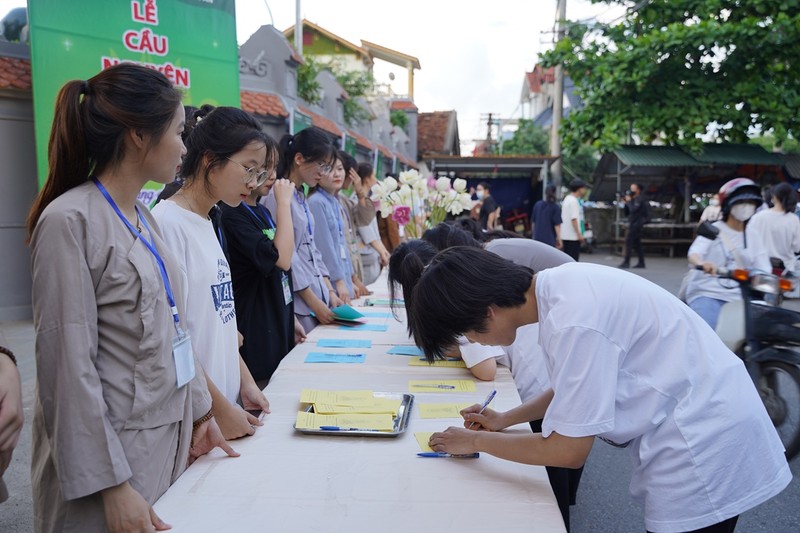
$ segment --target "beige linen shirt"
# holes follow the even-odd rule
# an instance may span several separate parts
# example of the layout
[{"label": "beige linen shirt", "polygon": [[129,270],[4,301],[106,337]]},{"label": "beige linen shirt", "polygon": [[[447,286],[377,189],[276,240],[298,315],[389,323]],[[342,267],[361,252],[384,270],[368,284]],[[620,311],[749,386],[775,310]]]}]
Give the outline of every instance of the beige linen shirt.
[{"label": "beige linen shirt", "polygon": [[[127,481],[152,505],[186,468],[193,422],[212,406],[200,365],[195,361],[196,377],[188,384],[178,389],[171,344],[176,332],[159,268],[152,253],[134,236],[91,181],[62,194],[45,209],[33,233],[32,247],[33,304],[36,339],[37,385],[33,424],[32,482],[36,531],[106,531],[104,511],[99,491]],[[137,207],[153,232],[151,237],[164,262],[179,307],[184,289],[179,272],[153,218],[141,203]]]}]

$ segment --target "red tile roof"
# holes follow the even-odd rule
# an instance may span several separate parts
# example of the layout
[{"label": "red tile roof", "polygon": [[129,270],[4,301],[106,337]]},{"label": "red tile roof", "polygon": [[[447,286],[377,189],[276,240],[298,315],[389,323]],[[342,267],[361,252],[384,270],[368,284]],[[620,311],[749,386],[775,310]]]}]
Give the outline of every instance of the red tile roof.
[{"label": "red tile roof", "polygon": [[298,106],[299,110],[312,118],[312,125],[331,133],[341,137],[343,134],[342,130],[332,121],[329,119],[311,111],[303,106]]},{"label": "red tile roof", "polygon": [[374,145],[369,139],[364,136],[359,134],[352,130],[347,130],[347,134],[356,139],[357,145],[361,146],[370,150],[374,150]]},{"label": "red tile roof", "polygon": [[257,115],[287,118],[289,115],[280,97],[274,94],[249,91],[240,91],[241,103],[241,107],[243,110]]},{"label": "red tile roof", "polygon": [[413,161],[409,158],[402,154],[398,153],[396,155],[399,161],[404,164],[412,168],[417,169],[418,169],[418,167],[417,163]]},{"label": "red tile roof", "polygon": [[418,109],[416,105],[412,101],[408,100],[394,100],[390,102],[390,110],[410,110],[417,111]]},{"label": "red tile roof", "polygon": [[429,113],[420,113],[418,117],[417,133],[418,145],[418,153],[421,155],[431,153],[444,153],[449,149],[445,145],[447,141],[447,131],[453,111],[440,111]]},{"label": "red tile roof", "polygon": [[384,156],[391,159],[394,158],[395,154],[388,148],[380,144],[376,144],[377,147]]},{"label": "red tile roof", "polygon": [[526,72],[526,80],[530,93],[540,93],[544,84],[553,84],[555,81],[555,67],[550,67],[544,70],[540,65],[536,64],[532,72]]},{"label": "red tile roof", "polygon": [[7,57],[0,57],[0,89],[9,89],[26,91],[32,88],[31,66],[29,59],[18,59]]}]

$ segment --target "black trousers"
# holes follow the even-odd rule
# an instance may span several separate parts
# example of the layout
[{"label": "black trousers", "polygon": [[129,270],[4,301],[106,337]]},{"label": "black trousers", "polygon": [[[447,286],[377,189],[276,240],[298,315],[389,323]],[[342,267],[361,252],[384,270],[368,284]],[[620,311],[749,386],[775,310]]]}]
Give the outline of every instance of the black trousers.
[{"label": "black trousers", "polygon": [[563,248],[563,252],[572,257],[575,261],[579,261],[579,258],[581,249],[581,245],[580,241],[574,240],[576,241],[562,240]]},{"label": "black trousers", "polygon": [[738,519],[738,515],[719,523],[699,529],[688,532],[686,533],[733,533],[737,523]]},{"label": "black trousers", "polygon": [[[581,476],[583,471],[583,467],[575,469],[547,466],[546,469],[551,487],[553,491],[567,531],[570,532],[570,513],[569,509],[570,505],[575,505],[578,488]],[[541,428],[542,420],[531,421],[530,425],[534,433],[541,433]]]},{"label": "black trousers", "polygon": [[643,226],[639,225],[633,225],[629,227],[626,237],[625,246],[625,252],[624,263],[629,263],[633,249],[636,250],[638,257],[639,264],[644,264],[644,255],[641,240]]}]

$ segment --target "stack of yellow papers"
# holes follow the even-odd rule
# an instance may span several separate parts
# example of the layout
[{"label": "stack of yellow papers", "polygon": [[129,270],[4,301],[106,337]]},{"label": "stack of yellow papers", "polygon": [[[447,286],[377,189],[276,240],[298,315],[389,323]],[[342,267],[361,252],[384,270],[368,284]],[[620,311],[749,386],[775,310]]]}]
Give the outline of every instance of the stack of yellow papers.
[{"label": "stack of yellow papers", "polygon": [[303,389],[301,392],[300,403],[306,403],[315,404],[319,403],[332,405],[355,406],[372,405],[375,400],[373,391],[367,390],[339,391],[331,391],[308,389]]},{"label": "stack of yellow papers", "polygon": [[318,430],[324,427],[334,427],[346,430],[368,430],[391,431],[394,429],[394,420],[392,414],[361,414],[357,413],[349,414],[325,415],[301,411],[298,412],[295,425],[296,429],[303,429]]},{"label": "stack of yellow papers", "polygon": [[314,412],[318,414],[347,414],[351,413],[374,414],[389,414],[396,416],[402,401],[396,399],[378,398],[373,398],[372,404],[366,405],[351,406],[334,404],[314,403]]},{"label": "stack of yellow papers", "polygon": [[436,403],[418,404],[421,418],[426,419],[449,418],[462,418],[460,412],[461,410],[474,404],[474,402],[468,403]]}]

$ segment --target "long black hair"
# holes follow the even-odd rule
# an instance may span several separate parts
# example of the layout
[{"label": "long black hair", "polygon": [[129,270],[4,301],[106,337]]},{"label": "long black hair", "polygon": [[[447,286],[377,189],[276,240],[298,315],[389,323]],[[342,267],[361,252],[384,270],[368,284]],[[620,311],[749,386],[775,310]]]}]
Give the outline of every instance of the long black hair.
[{"label": "long black hair", "polygon": [[295,156],[298,152],[307,160],[332,164],[336,153],[336,148],[331,141],[330,137],[322,130],[316,127],[308,127],[294,135],[288,134],[282,137],[279,144],[280,152],[280,158],[277,169],[277,176],[281,178],[288,178],[290,169]]},{"label": "long black hair", "polygon": [[390,303],[394,316],[398,319],[395,301],[399,289],[402,293],[405,306],[407,310],[412,296],[412,291],[422,272],[437,253],[437,249],[424,240],[414,239],[400,244],[391,254],[388,267],[388,281],[390,296]]}]

